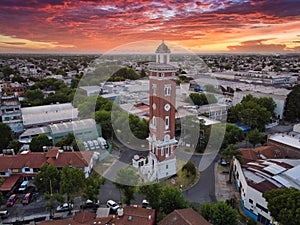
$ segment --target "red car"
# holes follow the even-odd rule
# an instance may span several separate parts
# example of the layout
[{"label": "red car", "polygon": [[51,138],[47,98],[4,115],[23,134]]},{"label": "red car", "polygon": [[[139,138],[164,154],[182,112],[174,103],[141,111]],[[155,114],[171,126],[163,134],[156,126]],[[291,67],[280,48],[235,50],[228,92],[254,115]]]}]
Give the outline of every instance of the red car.
[{"label": "red car", "polygon": [[22,204],[25,205],[26,205],[30,203],[32,197],[32,193],[28,192],[30,193],[25,194],[24,199],[23,197]]},{"label": "red car", "polygon": [[16,194],[14,194],[10,196],[6,203],[6,206],[13,206],[16,201],[18,197]]}]

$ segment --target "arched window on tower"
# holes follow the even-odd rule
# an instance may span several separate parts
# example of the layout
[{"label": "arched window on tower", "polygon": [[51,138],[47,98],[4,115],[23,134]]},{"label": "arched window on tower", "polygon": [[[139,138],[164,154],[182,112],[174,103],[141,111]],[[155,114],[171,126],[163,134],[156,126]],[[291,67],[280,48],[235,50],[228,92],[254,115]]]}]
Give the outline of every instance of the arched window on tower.
[{"label": "arched window on tower", "polygon": [[166,145],[165,150],[166,157],[169,157],[169,146],[167,146]]},{"label": "arched window on tower", "polygon": [[152,121],[153,128],[156,128],[156,118],[157,117],[153,116]]},{"label": "arched window on tower", "polygon": [[165,129],[168,130],[169,128],[169,116],[166,116],[165,119]]}]

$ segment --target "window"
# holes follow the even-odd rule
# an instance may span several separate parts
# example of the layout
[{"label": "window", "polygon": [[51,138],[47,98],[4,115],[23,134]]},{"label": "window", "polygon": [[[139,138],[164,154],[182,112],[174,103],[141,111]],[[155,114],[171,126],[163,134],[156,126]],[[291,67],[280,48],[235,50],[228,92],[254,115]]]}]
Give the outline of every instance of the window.
[{"label": "window", "polygon": [[166,165],[166,169],[168,169],[168,165]]},{"label": "window", "polygon": [[164,77],[165,74],[163,73],[161,73],[161,77]]},{"label": "window", "polygon": [[165,119],[165,129],[168,130],[169,128],[169,116],[166,116]]},{"label": "window", "polygon": [[263,211],[263,212],[268,213],[268,210],[264,207],[257,203],[256,202],[256,207]]},{"label": "window", "polygon": [[249,203],[252,204],[253,204],[253,200],[251,199],[249,199]]},{"label": "window", "polygon": [[156,95],[156,92],[157,88],[156,84],[153,84],[152,87],[152,95]]},{"label": "window", "polygon": [[156,127],[156,117],[154,115],[152,119],[152,124],[155,129]]},{"label": "window", "polygon": [[171,94],[171,86],[169,85],[165,85],[164,90],[165,96],[170,96]]},{"label": "window", "polygon": [[25,168],[24,169],[25,172],[30,172],[30,168],[27,167]]},{"label": "window", "polygon": [[168,157],[169,155],[169,146],[165,147],[166,156]]}]

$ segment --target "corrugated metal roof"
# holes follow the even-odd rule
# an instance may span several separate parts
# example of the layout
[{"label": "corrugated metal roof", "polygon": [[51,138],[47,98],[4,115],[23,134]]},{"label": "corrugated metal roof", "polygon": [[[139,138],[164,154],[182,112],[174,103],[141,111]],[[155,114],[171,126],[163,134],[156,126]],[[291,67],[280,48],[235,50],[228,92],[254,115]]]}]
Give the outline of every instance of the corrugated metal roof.
[{"label": "corrugated metal roof", "polygon": [[66,132],[66,133],[70,132],[74,132],[86,129],[93,128],[93,126],[96,130],[96,125],[95,120],[91,119],[83,119],[85,120],[80,120],[76,121],[61,123],[57,124],[49,125],[50,131],[51,129],[52,134],[62,133]]},{"label": "corrugated metal roof", "polygon": [[31,107],[21,108],[22,112],[23,122],[25,126],[38,124],[49,123],[57,121],[68,120],[76,119],[78,116],[78,112],[77,108],[74,108],[71,103],[68,103],[64,104],[56,104],[44,106]]},{"label": "corrugated metal roof", "polygon": [[298,138],[293,137],[288,135],[282,134],[275,134],[271,136],[270,135],[269,140],[277,141],[276,142],[284,144],[288,146],[290,146],[296,148],[300,150],[300,139]]}]

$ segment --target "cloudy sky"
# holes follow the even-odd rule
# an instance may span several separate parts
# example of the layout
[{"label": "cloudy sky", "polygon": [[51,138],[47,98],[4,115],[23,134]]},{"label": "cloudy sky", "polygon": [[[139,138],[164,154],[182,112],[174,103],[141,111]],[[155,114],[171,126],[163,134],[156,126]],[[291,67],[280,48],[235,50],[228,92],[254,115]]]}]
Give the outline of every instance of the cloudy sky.
[{"label": "cloudy sky", "polygon": [[300,0],[207,0],[189,1],[173,0],[159,1],[137,0],[122,1],[88,0],[0,0],[0,52],[104,52],[121,45],[148,40],[159,40],[163,39],[168,43],[182,46],[187,49],[196,52],[300,52]]}]

